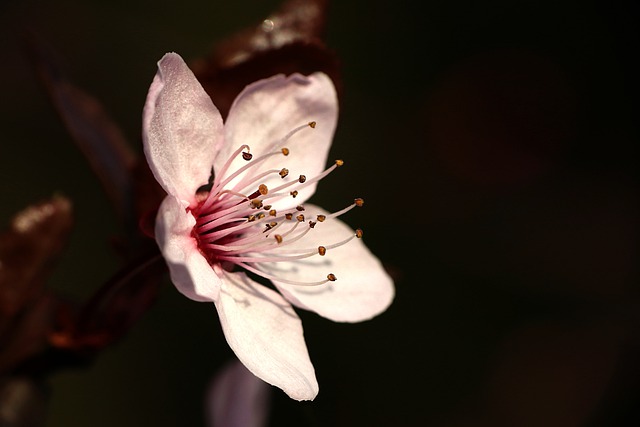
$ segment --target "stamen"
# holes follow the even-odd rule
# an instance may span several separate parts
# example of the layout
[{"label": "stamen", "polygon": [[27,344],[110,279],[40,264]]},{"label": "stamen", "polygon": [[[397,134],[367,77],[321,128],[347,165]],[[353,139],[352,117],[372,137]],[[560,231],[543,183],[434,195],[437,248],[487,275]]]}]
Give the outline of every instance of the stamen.
[{"label": "stamen", "polygon": [[[222,168],[213,178],[208,192],[198,195],[198,205],[192,212],[196,220],[192,234],[197,240],[198,246],[210,263],[227,262],[269,280],[300,286],[317,286],[338,280],[334,273],[329,273],[324,280],[308,282],[297,281],[279,277],[268,269],[266,263],[290,262],[317,256],[325,256],[328,251],[346,244],[354,238],[362,238],[363,232],[360,228],[343,240],[330,244],[325,244],[308,249],[300,249],[301,245],[293,243],[303,240],[308,233],[322,233],[323,226],[318,224],[342,215],[355,207],[363,206],[364,200],[356,197],[352,204],[336,212],[328,214],[318,214],[313,218],[305,219],[305,206],[301,204],[287,209],[277,210],[272,208],[272,204],[282,199],[298,196],[301,190],[321,180],[337,168],[344,165],[344,161],[339,159],[322,172],[312,177],[302,174],[273,188],[268,188],[265,179],[274,179],[277,173],[283,180],[290,175],[287,168],[265,170],[259,167],[266,159],[278,155],[288,156],[291,150],[283,145],[298,132],[308,127],[315,128],[316,122],[312,121],[288,131],[284,137],[271,142],[262,153],[254,156],[248,145],[241,145],[227,160]],[[232,170],[233,162],[241,156],[247,163]],[[300,225],[306,222],[308,226]]]},{"label": "stamen", "polygon": [[214,178],[214,180],[212,188],[218,187],[219,180],[227,171],[233,161],[245,148],[248,152],[250,149],[249,145],[243,144],[228,158],[223,167]]},{"label": "stamen", "polygon": [[[271,152],[262,155],[255,159],[254,159],[242,167],[238,169],[233,173],[220,182],[215,183],[210,194],[217,193],[221,187],[222,188],[229,183],[234,179],[249,169],[249,168],[254,167],[268,158],[272,156],[283,154],[279,151],[275,152]],[[245,180],[240,180],[242,181],[235,185],[234,189],[240,189],[245,188],[247,184]],[[204,207],[210,206],[208,199]]]},{"label": "stamen", "polygon": [[322,281],[314,282],[303,282],[290,280],[274,276],[262,270],[253,267],[240,261],[237,265],[250,271],[266,279],[288,284],[302,286],[317,286],[325,284],[329,281],[333,281],[337,280],[335,275],[331,274],[327,275],[327,279]]},{"label": "stamen", "polygon": [[354,203],[343,209],[326,216],[325,219],[330,218],[335,218],[340,216],[349,211],[355,207],[362,207],[364,203],[364,200],[360,198],[356,198],[355,200],[354,198]]}]

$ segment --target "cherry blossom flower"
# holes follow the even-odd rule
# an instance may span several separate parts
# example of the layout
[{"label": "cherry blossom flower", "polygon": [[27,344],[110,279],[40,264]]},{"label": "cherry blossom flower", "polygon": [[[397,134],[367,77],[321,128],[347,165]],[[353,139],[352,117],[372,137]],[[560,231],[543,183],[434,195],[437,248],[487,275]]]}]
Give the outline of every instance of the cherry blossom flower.
[{"label": "cherry blossom flower", "polygon": [[354,230],[336,218],[364,202],[360,198],[339,212],[329,212],[306,202],[314,193],[319,181],[344,163],[340,159],[325,169],[338,115],[337,96],[330,78],[324,74],[277,76],[250,84],[236,98],[224,123],[218,110],[181,57],[169,52],[158,63],[158,71],[150,87],[143,114],[143,141],[146,158],[156,179],[168,194],[159,208],[155,229],[156,240],[167,263],[172,281],[179,291],[193,300],[214,302],[226,340],[241,362],[257,377],[282,389],[294,400],[311,400],[317,395],[318,386],[303,336],[301,322],[292,306],[312,311],[326,318],[341,322],[356,322],[369,319],[385,310],[395,296],[393,282],[378,260],[363,243],[361,230]]}]

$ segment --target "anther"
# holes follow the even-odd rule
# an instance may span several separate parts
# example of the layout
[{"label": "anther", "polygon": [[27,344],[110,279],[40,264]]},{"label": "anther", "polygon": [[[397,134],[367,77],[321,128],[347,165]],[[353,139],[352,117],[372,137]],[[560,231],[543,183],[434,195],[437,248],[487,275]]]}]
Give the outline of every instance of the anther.
[{"label": "anther", "polygon": [[361,198],[358,198],[354,199],[354,202],[357,207],[362,207],[364,203],[364,200]]},{"label": "anther", "polygon": [[[324,256],[326,253],[326,248],[323,246],[319,246],[318,249],[318,253],[320,256]],[[330,278],[329,280],[331,280]]]},{"label": "anther", "polygon": [[314,228],[317,223],[314,221],[309,221],[309,224],[310,228]]},{"label": "anther", "polygon": [[335,162],[336,166],[340,167],[344,165],[344,161],[339,159],[337,160],[335,160]]},{"label": "anther", "polygon": [[356,229],[355,232],[355,236],[359,239],[363,237],[363,230],[361,229]]},{"label": "anther", "polygon": [[298,194],[298,191],[294,190],[295,191],[291,191],[290,194],[294,199]]},{"label": "anther", "polygon": [[298,205],[297,207],[296,205],[296,210],[299,211],[303,211],[305,210],[304,206],[300,205]]},{"label": "anther", "polygon": [[293,218],[293,214],[291,213],[287,213],[286,212],[285,217],[287,220],[291,220]]},{"label": "anther", "polygon": [[320,215],[317,215],[317,221],[322,222],[324,222],[326,220],[326,216],[322,214],[318,214]]},{"label": "anther", "polygon": [[247,221],[250,222],[251,222],[255,221],[256,217],[255,215],[250,215],[247,217]]},{"label": "anther", "polygon": [[260,184],[258,190],[261,195],[266,195],[268,193],[268,189],[266,185],[264,184]]},{"label": "anther", "polygon": [[283,239],[283,237],[281,235],[277,234],[275,235],[274,236],[274,237],[278,244],[282,243]]},{"label": "anther", "polygon": [[257,215],[257,219],[259,219],[259,220],[264,218],[266,215],[264,213],[260,213]]},{"label": "anther", "polygon": [[251,208],[256,209],[258,209],[262,207],[263,206],[262,201],[263,200],[258,199],[254,199],[250,201],[251,207]]},{"label": "anther", "polygon": [[242,152],[242,158],[247,161],[250,161],[253,157],[253,155],[251,153],[247,152]]},{"label": "anther", "polygon": [[272,206],[273,205],[264,205],[263,208],[266,212],[267,211],[271,210]]},{"label": "anther", "polygon": [[306,180],[306,176],[304,175],[300,175],[298,180],[300,183],[304,183]]},{"label": "anther", "polygon": [[286,156],[288,156],[290,152],[290,150],[288,148],[284,147],[281,150],[282,154]]},{"label": "anther", "polygon": [[316,122],[314,121],[312,121],[308,123],[309,127],[314,128],[316,127]]},{"label": "anther", "polygon": [[305,218],[303,214],[299,214],[301,215],[296,216],[296,219],[300,222],[304,222]]},{"label": "anther", "polygon": [[286,168],[282,168],[279,173],[279,175],[282,177],[280,178],[284,178],[289,174],[289,170]]},{"label": "anther", "polygon": [[270,217],[271,216],[275,216],[274,217],[277,215],[277,211],[275,209],[271,209],[269,212]]},{"label": "anther", "polygon": [[336,281],[337,279],[337,277],[332,273],[331,273],[327,275],[327,279],[330,281]]}]

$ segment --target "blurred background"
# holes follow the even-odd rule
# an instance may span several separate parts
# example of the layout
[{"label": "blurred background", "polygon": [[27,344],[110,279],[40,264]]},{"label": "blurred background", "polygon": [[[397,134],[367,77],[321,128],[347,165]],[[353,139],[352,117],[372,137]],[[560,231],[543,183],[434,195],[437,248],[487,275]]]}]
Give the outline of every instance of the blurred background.
[{"label": "blurred background", "polygon": [[[640,346],[638,272],[638,66],[640,7],[636,1],[359,1],[329,3],[325,42],[339,57],[342,80],[342,109],[331,157],[345,159],[347,166],[323,181],[313,201],[335,211],[357,196],[366,199],[366,207],[344,217],[347,224],[365,229],[367,245],[380,257],[396,280],[397,299],[385,314],[362,324],[338,324],[299,310],[321,391],[315,402],[294,403],[276,388],[271,392],[269,426],[414,426],[469,427],[503,426],[616,427],[640,425]],[[35,34],[51,48],[69,80],[99,100],[137,152],[140,148],[141,110],[159,58],[172,50],[189,59],[206,56],[217,42],[244,28],[256,25],[281,5],[280,1],[159,1],[3,0],[0,4],[1,97],[0,178],[0,219],[4,227],[18,210],[59,193],[73,201],[75,222],[68,245],[47,286],[73,299],[85,300],[121,266],[111,243],[123,231],[96,175],[74,144],[46,94],[27,52],[27,34]],[[214,306],[186,300],[166,281],[153,305],[120,341],[106,348],[87,366],[59,370],[46,379],[49,395],[46,426],[205,426],[204,395],[213,376],[234,356],[223,338]]]}]

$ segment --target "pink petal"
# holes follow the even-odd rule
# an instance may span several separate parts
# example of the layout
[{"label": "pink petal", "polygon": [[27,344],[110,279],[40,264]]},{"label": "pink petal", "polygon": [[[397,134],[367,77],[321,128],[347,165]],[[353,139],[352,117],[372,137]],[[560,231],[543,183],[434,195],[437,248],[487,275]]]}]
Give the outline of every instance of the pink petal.
[{"label": "pink petal", "polygon": [[222,143],[223,133],[222,119],[216,107],[180,56],[174,53],[168,53],[158,63],[158,71],[150,87],[143,113],[143,141],[145,156],[156,179],[169,194],[192,203],[197,189],[208,181],[215,156],[215,147]]},{"label": "pink petal", "polygon": [[[297,74],[286,77],[280,75],[256,82],[248,86],[238,95],[231,108],[225,126],[226,144],[221,149],[215,160],[214,169],[219,172],[231,153],[243,144],[249,145],[254,159],[265,153],[277,151],[284,146],[290,149],[290,154],[286,157],[281,154],[268,159],[260,166],[260,170],[288,168],[291,172],[287,180],[297,180],[299,175],[303,174],[310,179],[324,170],[337,122],[338,108],[337,96],[332,82],[329,77],[322,73],[315,73],[307,77]],[[307,199],[315,192],[316,183],[300,191],[294,202],[299,203]],[[286,182],[275,174],[261,181],[269,188],[273,188]],[[316,121],[316,128],[306,126],[283,144],[281,140],[294,128]],[[236,158],[230,170],[234,170],[246,164],[241,158]]]},{"label": "pink petal", "polygon": [[195,223],[195,219],[192,214],[186,211],[186,204],[171,196],[167,196],[160,206],[156,220],[155,234],[157,242],[169,268],[171,279],[179,291],[189,298],[198,301],[217,301],[219,294],[221,280],[198,249],[196,240],[192,237],[191,232]]},{"label": "pink petal", "polygon": [[318,392],[318,387],[313,366],[310,361],[303,335],[301,322],[291,305],[276,292],[251,280],[243,273],[224,273],[220,296],[216,304],[222,327],[228,343],[242,363],[254,374],[266,382],[282,389],[290,397],[296,400],[313,400]]},{"label": "pink petal", "polygon": [[[328,249],[325,256],[316,256],[296,262],[272,264],[274,275],[286,279],[307,282],[313,282],[324,279],[330,272],[336,275],[337,281],[317,286],[302,286],[273,282],[290,302],[299,307],[316,312],[320,315],[334,321],[355,322],[369,319],[385,311],[392,301],[395,293],[393,282],[376,256],[366,247],[361,239],[354,239],[344,245],[332,249]],[[287,249],[295,248],[315,250],[320,245],[326,246],[344,240],[354,233],[353,229],[337,219],[329,219],[324,222],[318,222],[305,238],[286,246]],[[317,206],[305,203],[305,216],[313,218],[318,214],[329,214]]]},{"label": "pink petal", "polygon": [[210,427],[262,427],[267,425],[269,408],[270,386],[247,370],[245,366],[237,360],[233,360],[224,367],[215,377],[211,385],[207,398],[207,413]]}]

